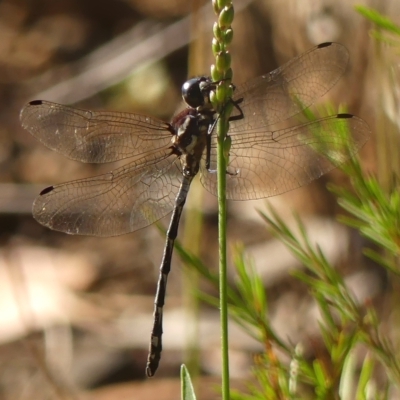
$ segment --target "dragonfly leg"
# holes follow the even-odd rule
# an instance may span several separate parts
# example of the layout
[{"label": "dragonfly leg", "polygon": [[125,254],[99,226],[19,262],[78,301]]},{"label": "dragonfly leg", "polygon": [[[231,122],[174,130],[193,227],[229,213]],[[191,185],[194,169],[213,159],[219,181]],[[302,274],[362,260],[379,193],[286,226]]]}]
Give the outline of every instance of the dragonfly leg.
[{"label": "dragonfly leg", "polygon": [[229,121],[235,121],[240,120],[244,118],[244,114],[239,104],[243,102],[243,98],[240,98],[240,99],[233,101],[235,100],[230,99],[235,109],[238,110],[240,114],[239,115],[231,116],[230,115]]}]

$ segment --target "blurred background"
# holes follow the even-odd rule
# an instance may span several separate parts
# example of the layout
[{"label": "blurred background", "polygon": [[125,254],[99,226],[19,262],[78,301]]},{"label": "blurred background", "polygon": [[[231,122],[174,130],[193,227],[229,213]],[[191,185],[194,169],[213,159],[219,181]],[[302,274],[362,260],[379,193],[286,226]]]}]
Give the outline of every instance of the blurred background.
[{"label": "blurred background", "polygon": [[[169,281],[164,326],[164,347],[160,368],[153,381],[143,380],[158,272],[165,237],[153,226],[131,234],[112,238],[68,236],[40,226],[31,216],[31,205],[36,195],[46,186],[93,175],[100,170],[98,166],[74,162],[44,147],[19,125],[19,111],[28,100],[43,99],[90,109],[103,109],[141,113],[167,120],[181,107],[181,85],[189,77],[208,73],[212,62],[211,41],[214,18],[210,1],[164,0],[0,0],[0,399],[27,399],[80,398],[84,391],[89,398],[104,399],[118,398],[175,399],[179,394],[179,369],[191,330],[182,307],[182,269],[179,259],[175,256]],[[371,25],[353,10],[354,2],[347,0],[237,0],[235,4],[234,38],[231,49],[235,84],[270,71],[314,45],[328,41],[341,42],[350,52],[350,62],[345,75],[323,100],[346,105],[349,112],[366,120],[373,131],[382,118],[397,128],[399,81],[388,81],[386,69],[398,65],[399,59],[389,49],[377,60],[377,48],[369,34]],[[229,243],[242,242],[255,261],[269,294],[272,322],[281,334],[296,343],[313,336],[313,344],[306,348],[311,357],[318,343],[315,307],[289,274],[289,270],[301,267],[278,242],[272,239],[256,210],[265,210],[267,200],[229,203]],[[317,240],[331,262],[347,274],[349,284],[359,300],[372,299],[379,305],[385,303],[385,273],[362,257],[363,240],[353,231],[334,221],[339,210],[334,198],[325,188],[327,182],[349,185],[345,177],[337,170],[308,186],[268,200],[285,219],[290,220],[293,210],[301,214],[312,240]],[[203,214],[203,235],[197,250],[207,266],[217,268],[217,211],[215,198],[196,187],[187,206],[200,208]],[[216,383],[219,375],[219,331],[217,310],[205,308],[196,323],[200,336],[201,372]],[[232,324],[232,374],[239,383],[249,375],[253,354],[261,349]],[[386,176],[374,153],[377,139],[374,134],[360,154],[365,170]],[[396,0],[357,1],[374,8],[400,23],[400,3]],[[200,399],[218,398],[211,387]],[[184,217],[180,231],[181,238],[187,230]],[[169,216],[160,223],[167,226]]]}]

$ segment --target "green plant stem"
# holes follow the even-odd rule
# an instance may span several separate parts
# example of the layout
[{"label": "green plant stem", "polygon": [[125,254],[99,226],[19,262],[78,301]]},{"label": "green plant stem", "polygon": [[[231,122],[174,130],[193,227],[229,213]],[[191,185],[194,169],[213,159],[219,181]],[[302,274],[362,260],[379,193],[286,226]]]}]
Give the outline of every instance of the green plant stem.
[{"label": "green plant stem", "polygon": [[218,144],[217,153],[217,168],[218,188],[219,244],[219,281],[220,303],[221,339],[222,371],[222,400],[230,400],[229,372],[228,335],[228,298],[227,291],[228,291],[227,272],[226,235],[227,237],[226,224],[226,161],[224,147],[227,130],[227,126],[224,115],[222,113],[217,125]]},{"label": "green plant stem", "polygon": [[231,27],[234,17],[234,8],[231,0],[212,0],[213,7],[218,19],[214,24],[213,29],[214,37],[212,41],[212,50],[215,57],[215,64],[211,66],[211,76],[216,85],[216,90],[210,94],[210,101],[214,108],[219,114],[217,125],[217,167],[219,222],[219,278],[221,333],[222,379],[222,400],[230,400],[228,338],[228,293],[227,270],[226,241],[226,180],[227,160],[229,156],[229,148],[230,142],[227,136],[229,125],[229,116],[232,111],[232,104],[231,99],[233,92],[231,82],[233,74],[231,67],[231,57],[228,49],[233,37],[233,31]]}]

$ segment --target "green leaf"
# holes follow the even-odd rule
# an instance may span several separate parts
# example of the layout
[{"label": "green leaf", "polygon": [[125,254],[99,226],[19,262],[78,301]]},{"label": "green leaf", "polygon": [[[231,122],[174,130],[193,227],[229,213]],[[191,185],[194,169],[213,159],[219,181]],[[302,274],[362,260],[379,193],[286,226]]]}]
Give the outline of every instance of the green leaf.
[{"label": "green leaf", "polygon": [[368,387],[371,383],[375,362],[368,353],[364,360],[364,362],[360,373],[356,397],[357,400],[366,400],[368,399],[367,395]]},{"label": "green leaf", "polygon": [[356,365],[355,355],[353,353],[349,353],[346,359],[343,367],[341,376],[340,381],[339,390],[340,398],[343,400],[351,400],[353,399],[352,395],[354,391],[354,377],[355,373]]},{"label": "green leaf", "polygon": [[181,367],[181,399],[184,400],[196,400],[196,398],[190,376],[189,372],[184,364]]},{"label": "green leaf", "polygon": [[387,30],[396,34],[400,35],[400,27],[397,25],[390,19],[384,16],[377,11],[375,9],[360,5],[355,7],[356,11],[357,11],[366,18],[381,28]]}]

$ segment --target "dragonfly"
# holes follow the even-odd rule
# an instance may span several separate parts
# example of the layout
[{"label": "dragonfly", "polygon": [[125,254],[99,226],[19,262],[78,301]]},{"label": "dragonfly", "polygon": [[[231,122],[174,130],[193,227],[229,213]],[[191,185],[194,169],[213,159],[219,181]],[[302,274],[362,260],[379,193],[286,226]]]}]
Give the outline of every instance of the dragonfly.
[{"label": "dragonfly", "polygon": [[[126,159],[125,164],[105,174],[46,187],[33,203],[33,216],[41,224],[51,229],[71,234],[106,237],[129,233],[147,226],[172,212],[161,263],[155,300],[153,325],[145,374],[149,377],[154,375],[161,359],[163,310],[172,255],[181,215],[192,180],[198,173],[205,190],[217,195],[216,156],[217,139],[213,129],[219,116],[210,101],[210,94],[220,84],[205,76],[189,79],[182,87],[182,94],[186,107],[168,122],[139,114],[104,111],[89,111],[40,100],[34,100],[25,105],[20,114],[21,125],[46,146],[72,159],[87,163],[109,163]],[[303,112],[333,87],[345,71],[349,57],[347,49],[341,44],[330,42],[317,45],[273,71],[236,87],[231,101],[234,106],[228,133],[230,138],[229,161],[227,169],[227,198],[234,200],[252,200],[277,195],[305,185],[352,158],[370,137],[370,130],[365,121],[350,114],[338,114],[307,122],[286,123]],[[348,129],[352,133],[345,138],[339,132]],[[286,124],[277,128],[280,122]]]}]

